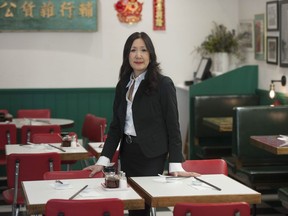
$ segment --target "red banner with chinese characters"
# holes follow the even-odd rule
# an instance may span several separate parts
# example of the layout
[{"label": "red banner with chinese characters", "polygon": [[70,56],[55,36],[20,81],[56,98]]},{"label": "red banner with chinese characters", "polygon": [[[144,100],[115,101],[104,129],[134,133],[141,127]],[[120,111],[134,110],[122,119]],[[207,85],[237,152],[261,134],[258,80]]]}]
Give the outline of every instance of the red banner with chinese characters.
[{"label": "red banner with chinese characters", "polygon": [[138,2],[138,0],[118,0],[118,2],[114,5],[116,12],[117,10],[117,15],[120,22],[131,24],[137,23],[137,22],[141,21],[141,17],[142,7],[143,3]]},{"label": "red banner with chinese characters", "polygon": [[164,30],[166,29],[165,12],[165,0],[153,0],[153,29],[156,30]]}]

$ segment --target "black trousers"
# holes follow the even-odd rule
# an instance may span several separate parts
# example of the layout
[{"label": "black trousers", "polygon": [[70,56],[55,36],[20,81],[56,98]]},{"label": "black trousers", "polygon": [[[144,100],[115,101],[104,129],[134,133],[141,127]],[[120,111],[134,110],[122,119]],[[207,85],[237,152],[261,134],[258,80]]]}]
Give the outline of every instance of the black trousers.
[{"label": "black trousers", "polygon": [[[120,154],[121,168],[126,174],[127,177],[150,176],[157,176],[159,172],[162,174],[164,170],[166,158],[167,154],[162,155],[155,158],[149,158],[144,155],[141,150],[138,144],[134,142],[128,143],[122,138],[123,142],[121,144]],[[151,207],[147,204],[145,204],[145,210],[129,210],[129,216],[149,216]]]}]

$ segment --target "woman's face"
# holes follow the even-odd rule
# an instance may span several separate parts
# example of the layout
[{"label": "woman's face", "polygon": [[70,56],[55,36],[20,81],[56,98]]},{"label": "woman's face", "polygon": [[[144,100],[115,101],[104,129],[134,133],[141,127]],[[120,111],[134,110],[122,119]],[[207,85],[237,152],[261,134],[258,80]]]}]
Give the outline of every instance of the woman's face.
[{"label": "woman's face", "polygon": [[134,41],[131,47],[129,55],[129,61],[130,65],[133,69],[136,77],[138,76],[146,70],[150,62],[150,56],[143,39],[140,38],[135,40]]}]

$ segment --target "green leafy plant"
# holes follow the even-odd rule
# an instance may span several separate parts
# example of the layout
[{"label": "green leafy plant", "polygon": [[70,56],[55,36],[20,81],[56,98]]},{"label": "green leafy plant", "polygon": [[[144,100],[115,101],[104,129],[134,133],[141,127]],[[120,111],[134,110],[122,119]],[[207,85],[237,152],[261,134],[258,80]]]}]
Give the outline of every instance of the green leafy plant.
[{"label": "green leafy plant", "polygon": [[219,52],[225,52],[234,55],[241,60],[244,60],[244,56],[243,51],[241,44],[241,37],[236,35],[234,30],[228,30],[224,25],[215,23],[214,21],[214,27],[211,31],[211,32],[202,43],[199,47],[196,48],[197,52],[204,56],[210,55]]}]

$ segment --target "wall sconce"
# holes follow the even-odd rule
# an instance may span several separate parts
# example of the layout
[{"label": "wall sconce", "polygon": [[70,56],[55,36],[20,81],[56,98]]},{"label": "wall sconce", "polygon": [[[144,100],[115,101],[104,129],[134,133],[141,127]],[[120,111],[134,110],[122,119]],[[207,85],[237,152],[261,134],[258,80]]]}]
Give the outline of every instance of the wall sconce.
[{"label": "wall sconce", "polygon": [[275,87],[274,82],[281,82],[281,85],[284,86],[286,85],[286,76],[282,76],[281,79],[282,80],[271,80],[269,95],[269,96],[272,100],[275,96]]}]

